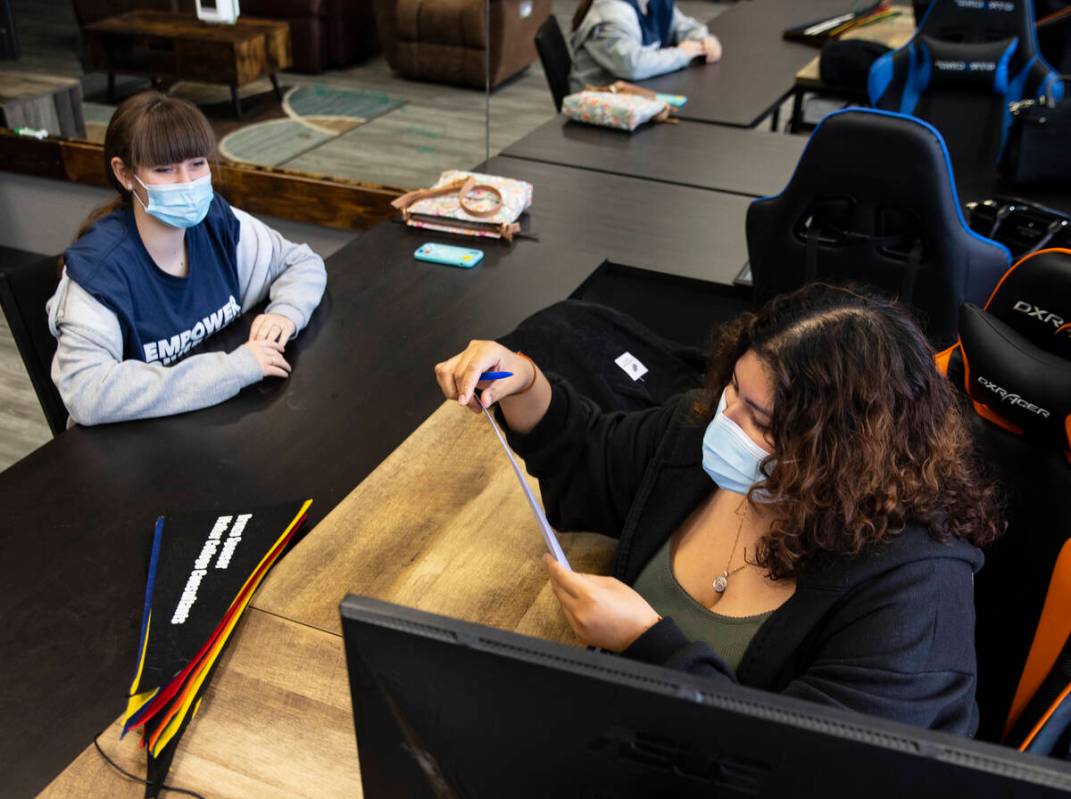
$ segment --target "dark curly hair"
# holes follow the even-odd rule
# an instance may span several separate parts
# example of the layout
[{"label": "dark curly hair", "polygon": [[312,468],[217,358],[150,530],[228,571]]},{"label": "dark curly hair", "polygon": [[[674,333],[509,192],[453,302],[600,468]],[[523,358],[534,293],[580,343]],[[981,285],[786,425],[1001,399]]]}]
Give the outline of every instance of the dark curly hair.
[{"label": "dark curly hair", "polygon": [[772,300],[758,312],[746,314],[721,329],[713,347],[704,393],[695,410],[704,422],[713,417],[722,389],[729,383],[737,360],[750,349],[760,359],[773,383],[773,403],[770,433],[775,452],[761,464],[766,479],[751,490],[748,501],[773,513],[772,528],[757,546],[754,561],[775,579],[797,577],[802,563],[819,551],[856,555],[868,545],[896,535],[909,523],[923,524],[935,540],[947,542],[959,537],[978,546],[988,545],[1003,532],[1001,501],[996,485],[985,477],[975,456],[959,395],[935,367],[933,350],[906,307],[858,288],[813,284]]}]

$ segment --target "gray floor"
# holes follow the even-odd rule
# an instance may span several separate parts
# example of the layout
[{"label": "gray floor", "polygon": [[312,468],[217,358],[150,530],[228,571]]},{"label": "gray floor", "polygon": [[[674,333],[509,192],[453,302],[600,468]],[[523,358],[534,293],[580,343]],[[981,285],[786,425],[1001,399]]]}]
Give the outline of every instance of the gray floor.
[{"label": "gray floor", "polygon": [[0,472],[52,438],[51,434],[6,322],[0,314]]}]

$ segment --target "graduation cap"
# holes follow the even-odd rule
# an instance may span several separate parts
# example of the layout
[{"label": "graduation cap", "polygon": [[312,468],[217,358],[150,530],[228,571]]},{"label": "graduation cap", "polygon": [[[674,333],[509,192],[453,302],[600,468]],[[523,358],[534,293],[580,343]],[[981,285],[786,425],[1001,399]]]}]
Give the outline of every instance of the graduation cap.
[{"label": "graduation cap", "polygon": [[146,797],[158,796],[182,733],[199,708],[201,699],[222,653],[255,590],[289,544],[306,515],[312,500],[260,508],[236,509],[234,513],[183,513],[158,518],[155,526],[135,673],[123,719],[123,735],[133,729],[140,729],[148,760]]}]

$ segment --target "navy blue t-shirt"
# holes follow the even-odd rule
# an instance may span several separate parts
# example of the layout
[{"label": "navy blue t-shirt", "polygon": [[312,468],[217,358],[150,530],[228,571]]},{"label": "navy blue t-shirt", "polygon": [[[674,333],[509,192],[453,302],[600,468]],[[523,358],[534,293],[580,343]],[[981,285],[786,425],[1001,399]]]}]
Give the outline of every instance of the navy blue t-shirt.
[{"label": "navy blue t-shirt", "polygon": [[157,266],[148,253],[137,230],[133,210],[126,206],[103,218],[63,253],[68,276],[118,317],[123,337],[123,358],[170,365],[213,334],[233,321],[242,311],[236,256],[241,226],[228,203],[216,193],[204,221],[186,231],[188,274],[182,278],[167,274]]}]

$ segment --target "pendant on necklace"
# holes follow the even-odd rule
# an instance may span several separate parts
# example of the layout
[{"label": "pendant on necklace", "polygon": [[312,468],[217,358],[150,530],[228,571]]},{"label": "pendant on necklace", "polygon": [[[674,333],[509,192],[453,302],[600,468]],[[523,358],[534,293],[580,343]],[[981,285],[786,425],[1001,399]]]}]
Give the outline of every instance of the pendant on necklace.
[{"label": "pendant on necklace", "polygon": [[713,587],[716,592],[720,594],[726,590],[728,582],[728,572],[723,572],[722,574],[717,576],[713,583]]}]

